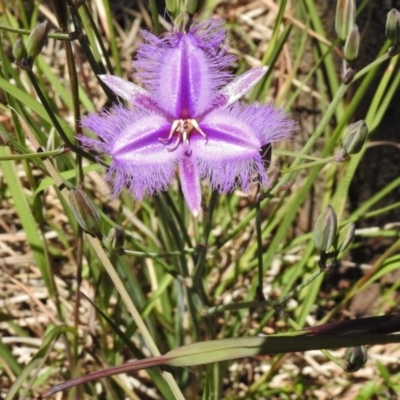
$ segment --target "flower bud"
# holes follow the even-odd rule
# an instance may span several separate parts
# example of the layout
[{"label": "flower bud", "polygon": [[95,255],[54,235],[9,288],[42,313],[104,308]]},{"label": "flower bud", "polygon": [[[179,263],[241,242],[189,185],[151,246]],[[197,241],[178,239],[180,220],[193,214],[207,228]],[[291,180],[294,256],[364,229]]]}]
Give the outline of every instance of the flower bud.
[{"label": "flower bud", "polygon": [[348,348],[346,349],[344,357],[347,362],[346,369],[345,367],[346,372],[353,372],[357,371],[363,367],[367,361],[368,357],[368,355],[367,348],[363,346],[355,346],[357,347]]},{"label": "flower bud", "polygon": [[313,236],[313,240],[316,248],[322,252],[327,252],[331,247],[335,245],[337,234],[337,217],[335,212],[332,206],[328,205],[323,211],[318,218],[314,229]]},{"label": "flower bud", "polygon": [[343,252],[345,251],[352,242],[354,238],[355,234],[355,224],[353,223],[349,223],[340,229],[338,236],[338,244],[337,251],[338,253]]},{"label": "flower bud", "polygon": [[387,16],[385,33],[387,38],[396,45],[397,45],[400,40],[400,13],[397,9],[392,9],[388,14]]},{"label": "flower bud", "polygon": [[193,14],[198,13],[202,11],[205,4],[205,0],[187,0],[187,12],[193,15]]},{"label": "flower bud", "polygon": [[21,38],[18,38],[16,42],[14,44],[12,49],[12,53],[15,60],[15,63],[18,65],[22,63],[25,58],[26,60],[27,55],[27,51],[25,46]]},{"label": "flower bud", "polygon": [[355,60],[358,57],[360,41],[360,35],[359,30],[357,25],[354,25],[352,29],[347,37],[344,48],[344,56],[346,60],[350,62]]},{"label": "flower bud", "polygon": [[35,59],[40,53],[44,45],[48,35],[49,25],[47,21],[40,24],[33,30],[28,38],[27,43],[27,54],[31,59]]},{"label": "flower bud", "polygon": [[90,234],[95,235],[100,234],[101,230],[101,224],[100,215],[97,208],[89,196],[82,190],[73,186],[70,190],[70,198],[71,208],[76,218],[78,223],[84,231]]},{"label": "flower bud", "polygon": [[183,7],[182,0],[166,0],[166,8],[171,15],[175,15],[179,14],[180,11],[183,11]]},{"label": "flower bud", "polygon": [[356,12],[356,7],[355,0],[338,0],[337,4],[335,22],[335,26],[336,32],[338,36],[341,40],[345,41],[352,29],[355,24]]},{"label": "flower bud", "polygon": [[119,226],[113,226],[115,227],[111,228],[107,236],[104,236],[103,241],[104,244],[107,249],[111,252],[116,254],[120,254],[124,253],[123,248],[125,240],[125,233],[123,229]]},{"label": "flower bud", "polygon": [[362,148],[367,138],[368,134],[368,128],[366,122],[363,120],[361,120],[348,126],[344,133],[342,140],[342,144],[341,148],[343,149],[346,154],[357,154]]}]

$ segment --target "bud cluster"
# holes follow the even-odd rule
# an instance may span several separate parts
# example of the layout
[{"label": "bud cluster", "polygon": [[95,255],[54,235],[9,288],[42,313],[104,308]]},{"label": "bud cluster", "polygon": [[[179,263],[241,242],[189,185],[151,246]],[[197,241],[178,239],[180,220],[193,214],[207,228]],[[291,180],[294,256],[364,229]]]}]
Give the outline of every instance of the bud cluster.
[{"label": "bud cluster", "polygon": [[356,5],[355,0],[338,0],[336,11],[335,26],[337,35],[344,43],[343,53],[344,57],[342,75],[342,81],[347,84],[350,83],[353,78],[355,72],[353,67],[354,61],[358,58],[360,43],[360,35],[358,27],[356,24]]}]

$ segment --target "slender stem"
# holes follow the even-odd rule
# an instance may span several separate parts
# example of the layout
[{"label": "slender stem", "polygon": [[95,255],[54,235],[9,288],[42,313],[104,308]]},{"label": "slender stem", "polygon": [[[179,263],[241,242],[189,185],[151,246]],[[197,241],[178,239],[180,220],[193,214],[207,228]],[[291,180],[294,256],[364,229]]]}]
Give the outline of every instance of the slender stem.
[{"label": "slender stem", "polygon": [[288,293],[275,301],[258,300],[238,303],[233,303],[211,307],[206,310],[204,310],[204,314],[208,315],[212,315],[221,312],[232,310],[248,309],[251,308],[260,307],[271,308],[280,306],[299,292],[320,276],[324,272],[320,269],[313,273],[310,277]]},{"label": "slender stem", "polygon": [[35,76],[31,70],[27,70],[28,76],[42,104],[50,118],[55,128],[62,139],[66,145],[68,147],[74,152],[81,155],[86,158],[94,162],[97,162],[94,156],[81,149],[81,148],[72,143],[62,128],[53,111],[42,90],[37,81]]},{"label": "slender stem", "polygon": [[300,284],[298,286],[282,297],[273,302],[273,306],[278,306],[283,304],[297,293],[307,286],[316,279],[324,272],[322,269],[318,269],[318,270],[314,272],[311,276]]},{"label": "slender stem", "polygon": [[332,156],[324,159],[320,159],[312,162],[306,163],[283,170],[280,172],[283,174],[291,173],[299,170],[312,168],[319,165],[327,164],[333,161],[335,161],[335,157]]},{"label": "slender stem", "polygon": [[[26,36],[30,35],[32,31],[27,29],[14,28],[9,26],[1,25],[0,26],[0,31],[5,31],[15,33],[21,35],[26,35]],[[49,33],[47,37],[52,38],[58,40],[64,40],[69,41],[74,40],[69,34],[61,33]]]},{"label": "slender stem", "polygon": [[32,159],[45,158],[55,156],[57,156],[65,153],[65,152],[69,150],[65,148],[58,148],[58,149],[50,151],[45,152],[35,153],[22,154],[0,157],[0,161],[22,160]]},{"label": "slender stem", "polygon": [[160,258],[168,257],[173,256],[171,257],[178,256],[182,256],[182,254],[192,254],[196,253],[197,249],[193,248],[191,249],[187,249],[180,251],[175,251],[160,253],[155,253],[143,252],[131,250],[124,250],[123,253],[129,255],[134,256],[140,258],[149,258],[153,259]]},{"label": "slender stem", "polygon": [[259,298],[262,299],[263,297],[262,292],[263,294],[263,278],[264,274],[263,263],[262,237],[261,220],[261,214],[260,201],[258,200],[255,204],[255,210],[256,218],[255,216],[256,230],[257,248],[258,270],[258,284],[257,293]]}]

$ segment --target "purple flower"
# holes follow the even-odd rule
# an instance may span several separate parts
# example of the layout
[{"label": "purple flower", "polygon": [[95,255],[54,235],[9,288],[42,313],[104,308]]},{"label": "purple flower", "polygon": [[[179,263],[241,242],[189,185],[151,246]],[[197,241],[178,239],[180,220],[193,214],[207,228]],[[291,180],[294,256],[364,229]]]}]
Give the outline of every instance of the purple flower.
[{"label": "purple flower", "polygon": [[200,179],[208,179],[213,189],[223,193],[230,191],[239,185],[246,191],[256,178],[263,187],[270,185],[263,165],[261,147],[289,137],[295,125],[285,114],[268,106],[255,103],[249,106],[239,104],[238,100],[256,84],[266,72],[266,67],[253,69],[234,79],[226,70],[234,61],[234,57],[227,54],[224,44],[227,35],[222,21],[213,19],[202,23],[196,22],[187,33],[174,31],[158,38],[148,32],[142,32],[145,42],[139,48],[135,65],[135,77],[146,89],[113,75],[100,75],[101,80],[119,96],[126,100],[132,107],[128,108],[118,105],[99,114],[92,114],[83,119],[83,126],[95,132],[101,140],[81,136],[80,140],[85,147],[94,148],[113,157],[107,179],[112,181],[115,195],[126,186],[137,199],[165,190],[173,179],[178,164],[181,185],[186,202],[194,215],[198,215],[201,202]]}]

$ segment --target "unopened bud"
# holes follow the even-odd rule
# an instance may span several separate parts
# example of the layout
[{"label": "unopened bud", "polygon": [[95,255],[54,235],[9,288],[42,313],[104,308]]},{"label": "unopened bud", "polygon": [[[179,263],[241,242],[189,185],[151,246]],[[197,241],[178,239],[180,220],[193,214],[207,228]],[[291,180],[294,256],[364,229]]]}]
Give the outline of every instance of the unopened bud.
[{"label": "unopened bud", "polygon": [[360,41],[360,35],[359,30],[357,25],[354,25],[352,29],[347,37],[344,48],[344,56],[346,60],[350,62],[355,60],[358,57]]},{"label": "unopened bud", "polygon": [[31,59],[35,59],[40,53],[47,39],[49,27],[48,21],[44,21],[44,22],[40,24],[33,30],[28,38],[27,43],[27,54]]},{"label": "unopened bud", "polygon": [[73,186],[70,190],[70,198],[71,208],[76,218],[78,223],[84,231],[95,236],[101,233],[101,224],[100,215],[97,208],[89,196],[82,190]]},{"label": "unopened bud", "polygon": [[114,227],[110,229],[108,235],[103,238],[103,242],[106,248],[111,252],[117,254],[122,254],[123,252],[123,248],[125,240],[125,233],[123,229],[119,226],[114,226]]},{"label": "unopened bud", "polygon": [[346,154],[357,154],[362,148],[368,136],[368,126],[364,120],[361,120],[348,126],[344,133],[342,140],[342,145],[341,147]]},{"label": "unopened bud", "polygon": [[187,0],[187,11],[191,14],[199,13],[199,12],[203,11],[203,8],[205,4],[205,0]]},{"label": "unopened bud", "polygon": [[337,217],[335,212],[332,206],[328,205],[323,211],[318,218],[314,229],[313,236],[313,240],[316,248],[322,252],[327,252],[331,247],[335,245],[337,234]]},{"label": "unopened bud", "polygon": [[347,362],[347,364],[345,370],[348,372],[353,372],[357,371],[363,367],[367,361],[368,357],[368,352],[366,347],[362,346],[357,346],[355,347],[347,348],[344,357]]},{"label": "unopened bud", "polygon": [[14,44],[12,49],[12,53],[16,63],[18,65],[23,62],[23,61],[27,56],[27,51],[25,46],[21,38],[18,38],[16,42]]},{"label": "unopened bud", "polygon": [[165,0],[166,8],[171,15],[175,16],[179,14],[179,12],[183,10],[183,4],[182,0]]},{"label": "unopened bud", "polygon": [[338,36],[341,40],[345,41],[352,29],[355,24],[356,14],[356,7],[355,0],[338,0],[337,4],[335,22],[335,26],[336,32]]},{"label": "unopened bud", "polygon": [[400,39],[400,13],[397,9],[392,9],[388,14],[387,16],[385,33],[387,38],[396,45],[399,43]]},{"label": "unopened bud", "polygon": [[338,236],[338,243],[337,252],[340,253],[345,251],[352,242],[355,236],[355,224],[353,223],[349,223],[340,229]]}]

